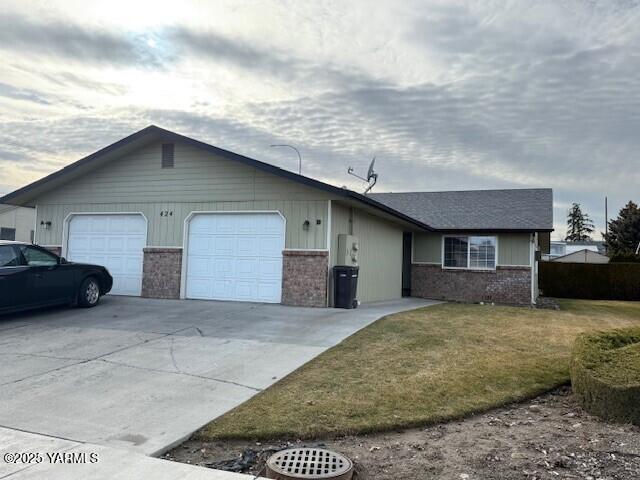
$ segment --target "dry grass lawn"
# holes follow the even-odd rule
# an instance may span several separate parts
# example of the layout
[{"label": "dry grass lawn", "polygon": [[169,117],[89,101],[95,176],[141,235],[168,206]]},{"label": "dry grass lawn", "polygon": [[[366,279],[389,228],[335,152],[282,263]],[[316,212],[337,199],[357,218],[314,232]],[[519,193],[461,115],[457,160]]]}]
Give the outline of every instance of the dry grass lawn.
[{"label": "dry grass lawn", "polygon": [[349,433],[362,433],[424,425],[455,418],[533,396],[567,382],[569,378],[569,362],[571,346],[577,334],[584,331],[640,325],[640,302],[620,302],[564,300],[560,311],[492,306],[445,304],[389,316],[360,331],[239,407],[205,427],[197,434],[204,439],[244,438],[253,439],[281,437],[306,438]]}]

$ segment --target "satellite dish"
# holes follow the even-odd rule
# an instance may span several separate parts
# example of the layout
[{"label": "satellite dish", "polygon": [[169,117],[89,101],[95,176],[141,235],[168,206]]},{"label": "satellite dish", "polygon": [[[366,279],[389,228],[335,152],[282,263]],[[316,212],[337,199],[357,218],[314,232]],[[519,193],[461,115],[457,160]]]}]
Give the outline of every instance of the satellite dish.
[{"label": "satellite dish", "polygon": [[373,187],[377,183],[378,175],[374,170],[375,163],[376,157],[374,156],[370,164],[367,174],[366,179],[354,173],[353,167],[348,167],[348,174],[349,174],[369,183],[369,185],[363,194],[367,194]]},{"label": "satellite dish", "polygon": [[374,156],[370,164],[367,175],[367,179],[369,182],[371,178],[375,176],[377,179],[377,174],[375,174],[374,169],[374,168],[376,157]]}]

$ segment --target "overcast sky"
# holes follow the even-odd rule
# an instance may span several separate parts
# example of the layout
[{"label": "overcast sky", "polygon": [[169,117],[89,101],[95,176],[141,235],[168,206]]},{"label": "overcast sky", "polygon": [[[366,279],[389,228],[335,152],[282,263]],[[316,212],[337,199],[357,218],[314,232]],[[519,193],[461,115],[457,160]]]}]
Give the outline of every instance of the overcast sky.
[{"label": "overcast sky", "polygon": [[0,0],[0,193],[22,186],[148,125],[155,124],[287,169],[298,169],[294,151],[268,147],[275,142],[297,145],[303,156],[303,174],[360,190],[364,188],[345,172],[350,164],[363,174],[375,154],[381,181],[375,191],[402,191],[542,187],[554,188],[556,236],[564,235],[566,211],[571,202],[579,202],[595,221],[599,232],[604,229],[604,195],[609,195],[610,215],[631,199],[640,202],[640,1],[452,1],[250,1],[72,0],[66,1]]}]

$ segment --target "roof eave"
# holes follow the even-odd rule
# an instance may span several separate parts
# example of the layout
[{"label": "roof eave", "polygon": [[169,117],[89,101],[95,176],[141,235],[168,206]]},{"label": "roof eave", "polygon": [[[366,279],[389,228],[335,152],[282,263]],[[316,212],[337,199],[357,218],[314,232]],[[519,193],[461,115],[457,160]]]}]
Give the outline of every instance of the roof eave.
[{"label": "roof eave", "polygon": [[47,183],[57,180],[113,152],[149,135],[155,135],[163,138],[188,144],[231,160],[240,162],[266,172],[315,188],[346,198],[353,199],[380,210],[411,224],[423,230],[434,231],[432,227],[381,203],[356,192],[346,189],[333,186],[326,183],[285,170],[280,168],[200,141],[156,126],[151,125],[85,157],[55,172],[0,198],[0,202],[17,206],[23,206],[33,199],[27,195],[40,188],[44,188]]},{"label": "roof eave", "polygon": [[554,229],[544,228],[528,228],[524,229],[516,228],[436,228],[434,230],[440,233],[549,233],[554,231]]},{"label": "roof eave", "polygon": [[19,201],[20,197],[26,195],[50,182],[58,179],[77,170],[78,169],[116,150],[134,142],[161,129],[153,125],[151,125],[99,150],[44,177],[14,191],[0,198],[0,203],[5,203],[18,206],[24,206],[29,200]]}]

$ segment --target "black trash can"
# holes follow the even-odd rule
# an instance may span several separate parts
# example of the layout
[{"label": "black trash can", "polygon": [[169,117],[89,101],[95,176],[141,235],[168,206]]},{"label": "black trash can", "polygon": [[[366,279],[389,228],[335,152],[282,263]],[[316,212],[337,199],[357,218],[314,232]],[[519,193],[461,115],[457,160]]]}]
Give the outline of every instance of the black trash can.
[{"label": "black trash can", "polygon": [[334,282],[334,307],[348,309],[357,308],[357,300],[356,300],[358,276],[359,267],[355,266],[333,266]]}]

